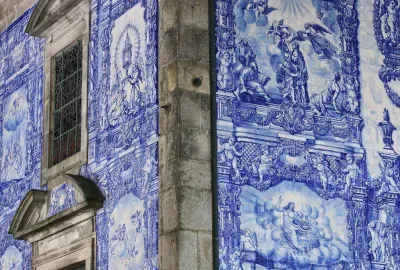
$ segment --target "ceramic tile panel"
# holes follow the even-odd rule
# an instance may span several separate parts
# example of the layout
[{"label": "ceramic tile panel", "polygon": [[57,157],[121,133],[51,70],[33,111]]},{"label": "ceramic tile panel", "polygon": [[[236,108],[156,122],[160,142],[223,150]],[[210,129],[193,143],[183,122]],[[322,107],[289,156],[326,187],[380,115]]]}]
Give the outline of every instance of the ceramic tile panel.
[{"label": "ceramic tile panel", "polygon": [[158,7],[156,1],[93,1],[91,11],[90,56],[88,114],[89,144],[89,164],[81,169],[82,174],[96,182],[106,197],[103,209],[99,211],[96,219],[97,243],[97,269],[158,269],[158,263],[158,151],[157,144],[158,140],[157,49],[158,44],[157,27]]},{"label": "ceramic tile panel", "polygon": [[75,193],[75,188],[67,183],[63,183],[52,190],[50,196],[50,204],[48,213],[48,217],[49,217],[53,216],[70,208],[78,204]]},{"label": "ceramic tile panel", "polygon": [[[158,40],[157,25],[158,7],[156,1],[92,1],[89,50],[88,107],[89,155],[87,164],[81,168],[81,174],[96,182],[106,198],[103,209],[99,210],[96,220],[97,242],[97,269],[158,269],[158,263],[158,153],[157,144],[158,140],[157,53]],[[47,188],[39,187],[42,131],[43,56],[44,40],[29,37],[24,31],[31,9],[0,35],[0,162],[1,166],[0,175],[0,269],[30,269],[31,246],[27,242],[14,240],[7,232],[10,223],[19,204],[29,189]],[[51,191],[48,217],[66,210],[77,204],[74,187],[64,183]]]},{"label": "ceramic tile panel", "polygon": [[0,34],[0,53],[1,57],[0,64],[0,210],[0,269],[30,269],[31,248],[29,243],[14,240],[12,236],[8,234],[8,228],[21,201],[30,189],[39,189],[40,177],[41,144],[42,136],[42,106],[43,78],[43,56],[44,40],[33,38],[24,33],[25,28],[32,10],[29,10],[9,26],[5,31]]},{"label": "ceramic tile panel", "polygon": [[400,266],[399,253],[399,204],[400,160],[397,152],[400,133],[394,130],[399,125],[397,83],[399,6],[397,1],[361,0],[216,0],[214,4],[215,12],[215,41],[217,78],[216,101],[217,105],[218,175],[218,225],[220,269],[395,269]]}]

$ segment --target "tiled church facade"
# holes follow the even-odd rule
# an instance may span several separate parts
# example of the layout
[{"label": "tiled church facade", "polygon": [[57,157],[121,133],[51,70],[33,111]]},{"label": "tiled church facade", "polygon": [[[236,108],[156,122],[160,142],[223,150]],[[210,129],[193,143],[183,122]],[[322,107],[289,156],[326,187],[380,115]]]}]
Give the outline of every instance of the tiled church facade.
[{"label": "tiled church facade", "polygon": [[[87,71],[86,127],[87,151],[86,161],[62,174],[48,177],[43,169],[47,119],[46,76],[51,73],[46,54],[54,37],[42,38],[26,33],[36,9],[47,1],[6,1],[0,4],[0,181],[0,269],[58,269],[45,254],[53,254],[54,261],[73,249],[91,250],[90,243],[95,247],[86,262],[86,269],[229,269],[400,269],[400,130],[400,3],[396,0],[217,0],[213,1],[145,0],[103,0],[81,1],[89,4]],[[50,13],[53,17],[62,1],[49,1]],[[68,245],[53,246],[69,235]],[[37,216],[25,217],[33,209],[39,209]],[[91,240],[86,245],[79,242],[84,236]]]},{"label": "tiled church facade", "polygon": [[399,239],[400,212],[398,200],[400,175],[399,145],[400,133],[395,128],[399,126],[398,49],[399,9],[397,1],[363,0],[358,1],[292,0],[248,1],[229,1],[216,1],[217,112],[218,154],[218,212],[219,261],[221,269],[396,269],[400,267]]},{"label": "tiled church facade", "polygon": [[[157,269],[158,242],[157,233],[158,214],[157,141],[158,106],[157,89],[157,1],[93,1],[90,7],[91,17],[90,21],[88,79],[88,150],[87,164],[80,167],[79,174],[95,182],[105,197],[104,205],[96,214],[96,269]],[[77,205],[78,197],[75,187],[65,183],[41,186],[41,170],[44,75],[45,39],[32,37],[24,32],[34,7],[26,11],[1,34],[1,81],[0,85],[1,123],[1,180],[0,184],[1,200],[0,269],[30,269],[32,250],[27,241],[16,241],[8,232],[14,215],[26,193],[32,189],[50,190],[46,218],[50,218]],[[137,68],[140,74],[133,88],[127,82],[127,69]]]}]

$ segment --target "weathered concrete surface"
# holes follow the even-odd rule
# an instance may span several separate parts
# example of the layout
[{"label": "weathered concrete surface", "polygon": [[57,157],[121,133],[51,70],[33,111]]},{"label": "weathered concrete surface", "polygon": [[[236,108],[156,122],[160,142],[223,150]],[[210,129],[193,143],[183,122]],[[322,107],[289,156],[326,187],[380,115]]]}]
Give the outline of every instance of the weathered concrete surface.
[{"label": "weathered concrete surface", "polygon": [[[210,68],[209,49],[209,13],[207,0],[160,0],[159,48],[159,77],[160,113],[160,133],[159,148],[160,154],[159,181],[160,185],[159,238],[159,269],[212,269],[212,203],[211,180],[211,141],[210,118],[210,79],[209,72]],[[193,77],[202,78],[202,84],[197,87],[193,85]]]}]

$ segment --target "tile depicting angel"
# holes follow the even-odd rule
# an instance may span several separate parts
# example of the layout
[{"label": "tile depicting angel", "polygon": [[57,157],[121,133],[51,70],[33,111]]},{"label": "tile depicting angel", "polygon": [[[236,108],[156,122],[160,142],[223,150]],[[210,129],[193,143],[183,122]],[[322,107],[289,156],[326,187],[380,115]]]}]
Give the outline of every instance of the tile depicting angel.
[{"label": "tile depicting angel", "polygon": [[395,128],[391,122],[389,112],[385,110],[382,122],[375,124],[382,129],[384,139],[379,154],[381,158],[381,175],[376,179],[370,176],[366,160],[366,151],[363,145],[358,41],[357,40],[359,22],[356,0],[215,0],[215,39],[217,78],[216,86],[218,157],[218,210],[219,268],[236,270],[251,269],[396,269],[400,266],[399,209],[398,205],[400,160],[393,148],[393,133]]},{"label": "tile depicting angel", "polygon": [[96,219],[97,245],[96,269],[144,269],[153,270],[158,269],[158,181],[157,168],[158,164],[157,151],[158,134],[157,57],[157,26],[158,10],[157,1],[152,0],[130,1],[94,1],[92,7],[90,52],[89,113],[88,117],[89,139],[89,160],[87,166],[81,167],[81,173],[96,182],[106,197],[103,209],[98,212]]}]

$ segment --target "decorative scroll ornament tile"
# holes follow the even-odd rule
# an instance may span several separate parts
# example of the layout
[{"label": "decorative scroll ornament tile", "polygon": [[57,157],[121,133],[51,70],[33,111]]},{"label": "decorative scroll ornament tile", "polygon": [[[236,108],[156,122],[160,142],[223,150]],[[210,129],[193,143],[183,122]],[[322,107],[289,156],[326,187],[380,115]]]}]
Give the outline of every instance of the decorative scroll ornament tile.
[{"label": "decorative scroll ornament tile", "polygon": [[51,191],[50,200],[50,205],[48,215],[48,217],[53,216],[74,206],[78,204],[76,199],[74,187],[66,183],[64,183],[56,187]]},{"label": "decorative scroll ornament tile", "polygon": [[157,23],[158,9],[156,1],[93,1],[91,9],[91,19],[88,117],[89,139],[89,164],[81,169],[81,173],[96,182],[106,197],[103,209],[98,214],[96,220],[97,244],[97,269],[158,269],[158,177],[157,173],[158,159],[157,154],[158,130],[157,63],[158,59],[157,50],[158,42]]},{"label": "decorative scroll ornament tile", "polygon": [[[133,263],[139,269],[158,269],[158,177],[157,173],[158,111],[157,85],[158,37],[157,29],[158,7],[156,1],[99,1],[92,1],[90,31],[88,117],[89,141],[89,163],[81,168],[81,174],[95,181],[107,198],[96,219],[97,243],[97,269],[109,269],[116,265],[118,269],[129,269]],[[0,226],[0,255],[2,267],[8,269],[8,265],[30,269],[31,248],[28,243],[14,240],[11,235],[7,235],[8,226],[21,200],[29,189],[39,189],[42,128],[43,56],[44,41],[29,37],[23,32],[31,12],[30,10],[9,27],[0,37],[0,164],[1,168],[0,185],[0,222],[5,226]],[[52,192],[52,204],[49,215],[56,214],[75,204],[72,186],[62,185]],[[19,256],[13,247],[22,255],[22,264]]]},{"label": "decorative scroll ornament tile", "polygon": [[393,149],[393,125],[387,111],[380,126],[384,134],[384,148],[379,154],[382,158],[381,177],[372,180],[368,171],[362,138],[361,97],[359,78],[358,29],[359,21],[355,1],[325,0],[215,0],[216,65],[217,77],[218,197],[219,269],[396,269],[400,264],[399,249],[399,209],[396,203],[399,192],[399,157]]},{"label": "decorative scroll ornament tile", "polygon": [[400,86],[398,82],[400,78],[400,21],[400,9],[398,0],[375,0],[374,2],[373,17],[375,36],[379,49],[384,56],[383,64],[379,72],[379,78],[384,83],[384,87],[390,100],[398,107],[400,107]]}]

